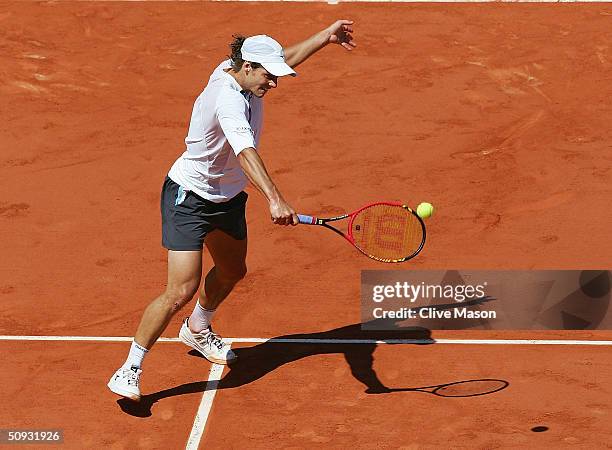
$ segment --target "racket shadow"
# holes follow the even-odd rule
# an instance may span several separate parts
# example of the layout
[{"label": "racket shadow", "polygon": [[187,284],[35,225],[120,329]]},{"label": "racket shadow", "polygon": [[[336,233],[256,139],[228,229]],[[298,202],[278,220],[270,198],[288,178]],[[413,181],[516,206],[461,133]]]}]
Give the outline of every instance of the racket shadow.
[{"label": "racket shadow", "polygon": [[439,397],[452,398],[461,398],[488,395],[498,392],[507,388],[510,384],[508,381],[499,379],[474,379],[472,380],[464,380],[438,385],[410,388],[389,388],[378,392],[372,391],[369,393],[378,394],[400,392],[422,392],[431,394]]}]

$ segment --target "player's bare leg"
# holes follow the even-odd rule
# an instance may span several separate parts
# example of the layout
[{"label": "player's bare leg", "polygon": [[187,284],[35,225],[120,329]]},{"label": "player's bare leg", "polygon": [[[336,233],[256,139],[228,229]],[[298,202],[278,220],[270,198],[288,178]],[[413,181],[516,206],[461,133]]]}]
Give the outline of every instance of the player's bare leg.
[{"label": "player's bare leg", "polygon": [[146,354],[166,328],[173,315],[185,304],[190,301],[197,291],[201,280],[202,260],[202,251],[168,251],[168,284],[165,292],[150,303],[143,315],[126,361],[113,375],[108,384],[109,389],[117,394],[135,401],[139,401],[141,396],[140,389],[140,376],[142,372],[141,365]]},{"label": "player's bare leg", "polygon": [[168,284],[165,292],[150,303],[144,313],[135,336],[135,342],[149,350],[155,342],[164,331],[174,314],[190,301],[198,290],[201,281],[202,265],[202,251],[170,251],[168,253]]},{"label": "player's bare leg", "polygon": [[229,294],[237,283],[246,275],[247,270],[246,265],[247,243],[247,239],[242,240],[238,240],[219,230],[215,230],[207,236],[205,243],[207,248],[211,255],[214,262],[214,266],[207,275],[202,289],[200,293],[200,301],[203,307],[210,310],[216,309]]}]

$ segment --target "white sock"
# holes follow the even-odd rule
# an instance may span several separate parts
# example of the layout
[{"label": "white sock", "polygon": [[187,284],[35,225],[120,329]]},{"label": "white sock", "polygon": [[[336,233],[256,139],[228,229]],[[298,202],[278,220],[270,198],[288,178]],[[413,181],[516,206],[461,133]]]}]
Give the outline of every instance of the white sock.
[{"label": "white sock", "polygon": [[148,350],[140,345],[133,341],[126,361],[123,366],[129,368],[134,367],[141,368],[142,364],[144,358],[148,352]]},{"label": "white sock", "polygon": [[188,321],[190,330],[195,333],[198,333],[210,327],[213,316],[216,310],[210,310],[206,309],[200,305],[199,298]]}]

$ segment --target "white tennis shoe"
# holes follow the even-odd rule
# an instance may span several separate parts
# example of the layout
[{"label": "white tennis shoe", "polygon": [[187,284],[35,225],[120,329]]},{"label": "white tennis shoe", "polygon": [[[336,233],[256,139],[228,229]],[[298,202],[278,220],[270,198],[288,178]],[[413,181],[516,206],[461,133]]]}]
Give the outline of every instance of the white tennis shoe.
[{"label": "white tennis shoe", "polygon": [[107,385],[110,390],[116,394],[125,397],[134,401],[139,401],[141,397],[139,385],[140,376],[142,372],[142,370],[136,367],[122,367],[114,373]]},{"label": "white tennis shoe", "polygon": [[231,349],[229,344],[223,341],[219,335],[213,332],[211,327],[199,333],[193,333],[189,328],[188,323],[188,319],[184,319],[178,338],[184,343],[201,353],[205,358],[211,362],[219,364],[230,364],[238,358]]}]

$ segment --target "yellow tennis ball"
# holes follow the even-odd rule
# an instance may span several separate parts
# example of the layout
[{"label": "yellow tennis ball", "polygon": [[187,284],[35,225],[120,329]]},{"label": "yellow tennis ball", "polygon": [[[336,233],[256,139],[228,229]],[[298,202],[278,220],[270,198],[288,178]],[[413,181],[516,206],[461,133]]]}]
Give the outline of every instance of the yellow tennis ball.
[{"label": "yellow tennis ball", "polygon": [[423,202],[418,205],[417,210],[417,215],[423,219],[425,219],[429,218],[432,214],[434,210],[434,208],[432,204],[425,202]]}]

